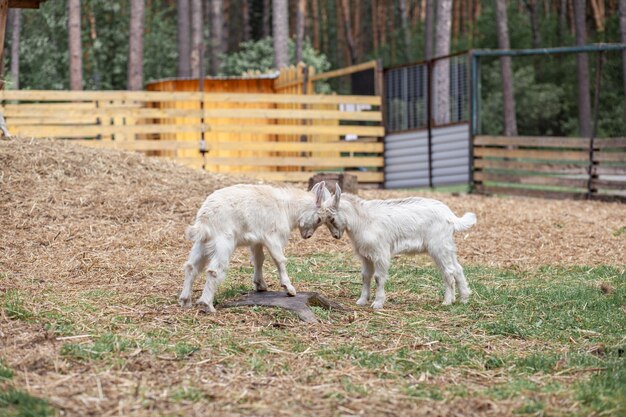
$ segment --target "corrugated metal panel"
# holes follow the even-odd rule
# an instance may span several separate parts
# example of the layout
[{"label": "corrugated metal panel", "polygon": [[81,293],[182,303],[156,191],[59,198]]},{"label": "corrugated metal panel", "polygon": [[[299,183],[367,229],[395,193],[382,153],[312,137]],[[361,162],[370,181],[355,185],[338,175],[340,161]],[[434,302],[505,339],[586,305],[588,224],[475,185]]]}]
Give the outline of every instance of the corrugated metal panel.
[{"label": "corrugated metal panel", "polygon": [[428,140],[427,131],[421,130],[388,135],[385,138],[385,188],[395,188],[418,187],[428,186]]},{"label": "corrugated metal panel", "polygon": [[[423,187],[429,185],[428,176],[428,134],[426,130],[421,130],[387,135],[385,139],[385,188],[400,188]],[[437,186],[469,183],[469,125],[461,124],[432,129],[432,165],[433,185]]]}]

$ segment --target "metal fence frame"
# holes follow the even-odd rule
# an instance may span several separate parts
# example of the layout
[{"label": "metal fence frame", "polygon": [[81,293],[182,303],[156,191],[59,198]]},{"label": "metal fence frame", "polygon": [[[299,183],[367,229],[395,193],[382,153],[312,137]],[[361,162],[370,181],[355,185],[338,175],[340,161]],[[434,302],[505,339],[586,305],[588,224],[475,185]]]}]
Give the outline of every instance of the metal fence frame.
[{"label": "metal fence frame", "polygon": [[[626,51],[626,44],[607,44],[602,43],[580,46],[561,47],[532,49],[508,50],[469,50],[470,68],[470,116],[469,120],[470,126],[470,191],[474,191],[475,185],[474,173],[475,169],[474,152],[474,138],[479,135],[480,95],[480,59],[483,57],[500,57],[533,56],[597,52],[595,53]],[[593,176],[591,167],[594,162],[593,158],[594,154],[594,147],[595,125],[590,138],[589,155],[590,171],[589,169],[588,191],[585,198],[603,197],[595,194],[592,188],[592,182]],[[593,117],[597,119],[598,115],[597,102],[596,104]],[[614,197],[617,199],[624,200],[620,197]]]},{"label": "metal fence frame", "polygon": [[[456,53],[416,62],[384,68],[384,77],[383,110],[387,135],[400,134],[423,130],[427,132],[428,174],[428,186],[432,188],[434,186],[433,171],[434,162],[433,157],[433,130],[440,128],[445,128],[457,125],[469,124],[470,110],[470,80],[471,76],[470,67],[470,51],[462,51]],[[409,120],[406,128],[390,130],[389,114],[394,110],[389,105],[392,100],[388,94],[389,81],[388,76],[391,72],[411,67],[421,67],[426,74],[419,78],[426,78],[417,80],[417,84],[426,84],[421,87],[426,90],[423,97],[424,107],[422,117],[425,117],[425,123],[413,127]],[[450,121],[438,125],[435,120],[434,107],[436,103],[433,84],[435,69],[438,62],[467,57],[466,67],[464,76],[458,69],[459,65],[457,62],[457,78],[449,77],[450,81],[456,80],[458,93],[454,94],[452,86],[449,95],[449,104],[453,98],[459,103],[467,101],[458,108],[450,110]],[[452,117],[452,111],[458,112],[457,117]],[[466,85],[465,92],[461,93],[463,89],[462,84]],[[460,80],[465,76],[465,84]],[[465,96],[465,98],[458,102],[459,98]],[[406,79],[404,84],[411,84]],[[408,108],[401,110],[408,112]],[[467,167],[471,171],[471,164]]]}]

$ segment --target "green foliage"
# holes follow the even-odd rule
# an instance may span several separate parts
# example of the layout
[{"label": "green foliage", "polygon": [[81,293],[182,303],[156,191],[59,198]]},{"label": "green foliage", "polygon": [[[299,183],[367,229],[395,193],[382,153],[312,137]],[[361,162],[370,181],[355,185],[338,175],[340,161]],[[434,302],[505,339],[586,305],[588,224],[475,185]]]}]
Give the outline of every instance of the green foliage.
[{"label": "green foliage", "polygon": [[[128,0],[109,2],[97,0],[81,1],[82,26],[83,68],[84,89],[100,90],[125,89],[127,82],[127,67],[130,8]],[[69,85],[69,68],[67,18],[67,3],[62,1],[47,1],[37,10],[23,10],[22,30],[20,46],[20,87],[27,89],[67,89]],[[148,81],[161,78],[174,76],[176,71],[176,20],[175,5],[165,0],[156,0],[147,3],[145,23],[144,48],[144,79]],[[10,66],[10,53],[5,60],[5,74]],[[10,52],[10,36],[6,50]],[[10,79],[7,88],[11,88]]]},{"label": "green foliage", "polygon": [[[259,71],[263,73],[271,72],[274,68],[274,54],[272,37],[259,40],[241,43],[238,51],[223,56],[223,60],[220,69],[220,75],[235,76],[239,76],[249,71]],[[303,49],[302,54],[304,63],[315,68],[318,73],[326,71],[330,68],[330,63],[325,55],[315,50],[308,39],[303,43]],[[295,65],[295,43],[291,38],[289,41],[289,58],[291,63]]]}]

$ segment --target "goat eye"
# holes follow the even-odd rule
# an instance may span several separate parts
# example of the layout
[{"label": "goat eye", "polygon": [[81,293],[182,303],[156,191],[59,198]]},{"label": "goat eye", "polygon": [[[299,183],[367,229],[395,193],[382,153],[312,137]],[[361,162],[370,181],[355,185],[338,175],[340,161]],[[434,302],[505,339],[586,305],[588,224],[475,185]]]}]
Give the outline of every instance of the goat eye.
[{"label": "goat eye", "polygon": [[320,224],[321,223],[321,219],[319,218],[318,217],[316,224]]}]

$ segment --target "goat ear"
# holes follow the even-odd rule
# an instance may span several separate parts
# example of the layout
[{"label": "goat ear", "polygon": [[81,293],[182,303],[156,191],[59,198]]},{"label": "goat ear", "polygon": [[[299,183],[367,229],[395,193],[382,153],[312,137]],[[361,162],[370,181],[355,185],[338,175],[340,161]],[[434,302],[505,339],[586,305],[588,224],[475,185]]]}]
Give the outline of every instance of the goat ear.
[{"label": "goat ear", "polygon": [[337,183],[335,190],[334,201],[333,203],[335,207],[336,208],[340,207],[339,206],[341,195],[342,192],[340,187]]},{"label": "goat ear", "polygon": [[316,194],[321,185],[321,183],[317,182],[319,183],[314,184],[310,191],[311,193]]},{"label": "goat ear", "polygon": [[327,193],[324,180],[320,182],[313,187],[312,191],[314,191],[315,195],[315,203],[317,207],[321,207],[323,201],[325,196],[324,191],[326,190]]}]

